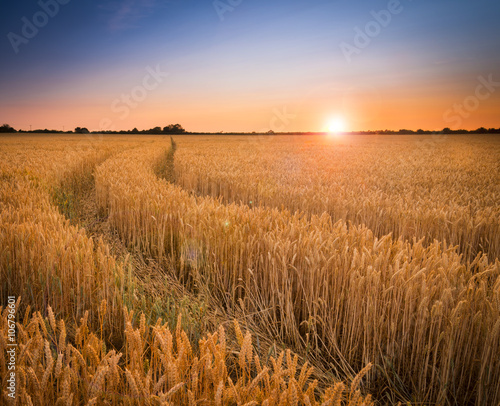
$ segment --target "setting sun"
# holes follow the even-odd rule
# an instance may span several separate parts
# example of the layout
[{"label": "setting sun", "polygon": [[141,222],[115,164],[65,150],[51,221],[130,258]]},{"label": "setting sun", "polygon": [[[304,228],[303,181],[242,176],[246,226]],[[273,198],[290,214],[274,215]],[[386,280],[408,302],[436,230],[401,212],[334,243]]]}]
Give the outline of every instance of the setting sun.
[{"label": "setting sun", "polygon": [[337,134],[338,133],[345,132],[347,129],[345,120],[341,117],[337,117],[333,119],[328,123],[328,132]]}]

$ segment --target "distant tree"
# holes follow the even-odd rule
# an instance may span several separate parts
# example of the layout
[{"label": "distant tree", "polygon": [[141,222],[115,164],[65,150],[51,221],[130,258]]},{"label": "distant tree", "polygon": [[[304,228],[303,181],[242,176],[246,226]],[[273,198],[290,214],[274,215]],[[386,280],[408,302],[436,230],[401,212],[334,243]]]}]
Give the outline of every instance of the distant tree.
[{"label": "distant tree", "polygon": [[14,128],[7,124],[3,124],[0,128],[0,133],[12,133],[17,131]]},{"label": "distant tree", "polygon": [[187,131],[179,124],[171,124],[169,125],[164,127],[163,129],[163,133],[170,134],[177,134],[184,133]]},{"label": "distant tree", "polygon": [[411,130],[405,129],[400,129],[397,134],[408,135],[415,133]]},{"label": "distant tree", "polygon": [[183,133],[187,131],[179,124],[175,124],[173,128],[175,133]]},{"label": "distant tree", "polygon": [[84,134],[88,134],[89,132],[89,130],[87,128],[83,127],[84,128],[78,127],[76,127],[74,131],[76,133]]},{"label": "distant tree", "polygon": [[139,132],[140,131],[136,128],[135,127],[132,131],[131,129],[131,133],[134,134],[138,134]]}]

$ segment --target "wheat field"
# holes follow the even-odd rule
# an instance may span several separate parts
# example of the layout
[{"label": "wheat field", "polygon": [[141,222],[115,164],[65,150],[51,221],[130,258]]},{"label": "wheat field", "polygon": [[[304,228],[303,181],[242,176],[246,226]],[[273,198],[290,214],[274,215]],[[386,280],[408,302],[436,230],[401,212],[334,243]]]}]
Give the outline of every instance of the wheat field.
[{"label": "wheat field", "polygon": [[[7,360],[0,361],[3,400],[9,404],[254,405],[369,405],[373,404],[500,405],[500,138],[476,135],[429,139],[412,136],[355,136],[344,138],[309,136],[137,136],[29,136],[9,135],[0,137],[0,253],[2,332],[8,331],[7,297],[16,296],[17,384],[15,401],[7,395]],[[4,354],[9,345],[4,333],[0,342]]]}]

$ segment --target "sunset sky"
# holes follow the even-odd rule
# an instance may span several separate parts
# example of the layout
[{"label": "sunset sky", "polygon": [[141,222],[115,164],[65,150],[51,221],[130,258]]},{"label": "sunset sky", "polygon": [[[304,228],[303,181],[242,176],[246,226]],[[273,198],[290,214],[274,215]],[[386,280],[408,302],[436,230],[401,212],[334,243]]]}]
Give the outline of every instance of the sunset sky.
[{"label": "sunset sky", "polygon": [[63,0],[21,1],[5,0],[1,3],[0,121],[17,129],[42,128],[72,130],[78,125],[91,130],[145,128],[179,123],[189,131],[325,131],[334,122],[342,123],[345,130],[475,128],[500,126],[500,3],[496,0],[392,0],[388,1],[316,0]]}]

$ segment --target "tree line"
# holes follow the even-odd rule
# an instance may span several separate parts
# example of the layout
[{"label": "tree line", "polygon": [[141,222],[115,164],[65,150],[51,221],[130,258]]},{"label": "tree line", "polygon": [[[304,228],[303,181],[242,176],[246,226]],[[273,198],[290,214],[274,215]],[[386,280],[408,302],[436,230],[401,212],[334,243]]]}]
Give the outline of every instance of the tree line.
[{"label": "tree line", "polygon": [[[124,130],[90,131],[85,127],[77,127],[73,130],[67,131],[40,129],[36,129],[31,131],[21,130],[17,130],[8,124],[3,124],[0,128],[0,133],[65,133],[88,134],[92,133],[107,134],[200,134],[210,134],[207,132],[188,132],[179,124],[172,124],[162,127],[158,126],[150,129],[140,130],[134,128],[131,130]],[[368,135],[373,134],[402,135],[425,134],[500,134],[500,128],[489,128],[481,127],[475,130],[467,130],[463,129],[453,130],[447,127],[441,130],[427,130],[419,129],[415,131],[407,129],[393,130],[380,130],[360,131],[346,132],[346,134],[355,134]],[[326,134],[326,132],[284,132],[278,134],[293,135],[313,135]],[[262,133],[250,132],[228,132],[227,134],[253,135]],[[276,134],[270,131],[264,134]],[[218,132],[212,134],[222,134],[225,132]]]},{"label": "tree line", "polygon": [[28,131],[24,130],[17,130],[8,124],[3,124],[0,128],[0,133],[65,133],[88,134],[92,133],[111,134],[179,134],[186,133],[186,130],[179,124],[172,124],[162,127],[158,126],[147,130],[138,130],[136,127],[131,130],[105,131],[90,131],[85,127],[77,127],[73,130],[67,131],[43,129],[37,129]]}]

